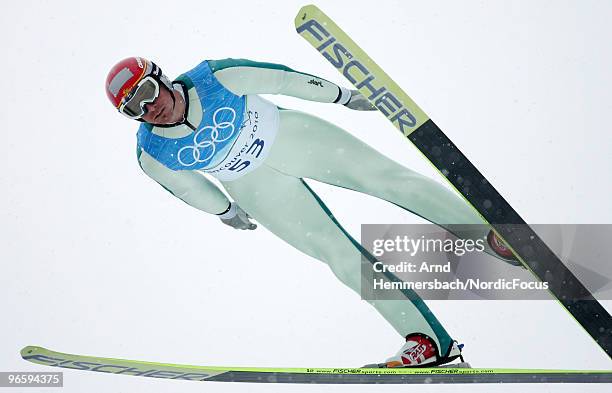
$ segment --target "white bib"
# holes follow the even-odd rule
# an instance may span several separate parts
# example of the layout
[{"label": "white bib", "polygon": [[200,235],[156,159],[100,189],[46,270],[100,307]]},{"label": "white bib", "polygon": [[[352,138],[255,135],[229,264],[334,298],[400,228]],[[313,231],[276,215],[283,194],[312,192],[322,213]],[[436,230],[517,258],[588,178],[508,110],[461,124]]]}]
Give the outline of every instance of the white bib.
[{"label": "white bib", "polygon": [[232,181],[258,168],[263,162],[269,153],[277,133],[279,125],[279,113],[276,105],[256,95],[248,95],[247,98],[243,124],[239,135],[227,154],[221,161],[213,167],[200,170],[212,175],[221,181]]}]

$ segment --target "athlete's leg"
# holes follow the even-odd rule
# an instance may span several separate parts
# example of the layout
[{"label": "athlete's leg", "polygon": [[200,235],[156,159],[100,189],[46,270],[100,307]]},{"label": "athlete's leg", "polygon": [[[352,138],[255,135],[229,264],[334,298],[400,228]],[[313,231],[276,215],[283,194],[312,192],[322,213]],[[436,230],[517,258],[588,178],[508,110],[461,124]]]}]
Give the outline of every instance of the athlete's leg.
[{"label": "athlete's leg", "polygon": [[[224,187],[242,208],[262,225],[296,248],[311,256],[327,263],[337,277],[345,284],[359,294],[361,285],[361,254],[363,250],[343,229],[335,220],[317,195],[300,179],[280,172],[264,164],[260,168],[232,182],[223,182]],[[415,332],[424,333],[434,338],[442,351],[449,347],[451,340],[447,333],[422,300],[411,291],[408,296],[415,296],[410,300],[369,301],[402,336]]]},{"label": "athlete's leg", "polygon": [[273,147],[266,163],[284,173],[303,178],[310,178],[330,184],[362,192],[391,202],[422,217],[431,222],[452,230],[455,234],[465,238],[483,237],[489,231],[483,227],[474,230],[465,226],[454,226],[449,224],[486,224],[477,212],[457,194],[435,181],[401,165],[380,153],[342,129],[329,122],[306,113],[292,110],[281,110],[280,119],[280,128]]},{"label": "athlete's leg", "polygon": [[267,164],[285,173],[302,178],[310,178],[330,184],[363,192],[392,202],[434,223],[443,224],[449,223],[462,224],[484,224],[479,216],[469,205],[453,192],[435,181],[400,165],[372,148],[346,131],[327,121],[306,113],[292,110],[280,110],[280,128],[270,155],[266,160]]}]

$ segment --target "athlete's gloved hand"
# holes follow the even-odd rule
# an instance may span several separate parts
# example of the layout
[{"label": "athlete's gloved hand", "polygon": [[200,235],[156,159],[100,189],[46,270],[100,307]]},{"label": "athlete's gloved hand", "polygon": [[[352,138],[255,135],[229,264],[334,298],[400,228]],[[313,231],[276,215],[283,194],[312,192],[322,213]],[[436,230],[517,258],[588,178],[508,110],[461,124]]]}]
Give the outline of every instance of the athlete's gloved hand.
[{"label": "athlete's gloved hand", "polygon": [[378,109],[368,101],[366,97],[365,97],[357,90],[350,90],[351,96],[347,103],[343,105],[353,110],[366,111],[372,111]]},{"label": "athlete's gloved hand", "polygon": [[232,202],[229,208],[226,212],[219,215],[219,217],[223,223],[232,227],[236,229],[245,230],[253,230],[257,228],[257,225],[253,223],[249,220],[250,216],[242,209],[235,203]]}]

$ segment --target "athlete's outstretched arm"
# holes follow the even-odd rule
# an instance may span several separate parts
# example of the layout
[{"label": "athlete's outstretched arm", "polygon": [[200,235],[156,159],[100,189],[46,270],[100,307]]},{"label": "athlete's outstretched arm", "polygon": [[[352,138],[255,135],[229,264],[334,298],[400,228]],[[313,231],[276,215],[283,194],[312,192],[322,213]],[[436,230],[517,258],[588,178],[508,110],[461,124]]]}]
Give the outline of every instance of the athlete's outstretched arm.
[{"label": "athlete's outstretched arm", "polygon": [[228,89],[237,95],[252,94],[279,94],[291,96],[307,100],[325,103],[334,103],[347,104],[351,97],[350,90],[313,75],[297,71],[283,65],[271,63],[259,62],[243,59],[224,59],[222,60],[209,60],[209,64],[216,78]]},{"label": "athlete's outstretched arm", "polygon": [[195,171],[174,171],[166,167],[157,161],[147,153],[143,151],[138,151],[138,160],[141,167],[146,174],[175,196],[191,206],[208,213],[214,214],[218,215],[227,211],[230,205],[230,201],[220,189],[203,175]]}]

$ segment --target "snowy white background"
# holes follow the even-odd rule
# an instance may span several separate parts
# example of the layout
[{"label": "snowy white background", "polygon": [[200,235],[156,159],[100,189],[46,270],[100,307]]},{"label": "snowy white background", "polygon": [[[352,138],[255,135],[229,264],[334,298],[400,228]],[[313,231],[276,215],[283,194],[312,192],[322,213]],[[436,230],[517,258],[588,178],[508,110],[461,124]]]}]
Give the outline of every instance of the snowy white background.
[{"label": "snowy white background", "polygon": [[[103,87],[107,70],[120,58],[138,54],[156,61],[171,78],[207,58],[241,57],[281,63],[347,85],[340,75],[294,31],[293,19],[303,1],[273,1],[169,2],[105,2],[6,1],[0,19],[2,43],[0,116],[3,127],[0,181],[0,257],[3,269],[0,278],[0,371],[55,371],[20,360],[19,350],[30,343],[66,352],[200,365],[289,366],[355,366],[381,360],[398,350],[402,340],[378,314],[337,281],[327,267],[293,249],[262,228],[250,233],[237,231],[173,198],[141,172],[135,159],[135,124],[117,114],[106,100]],[[612,107],[611,2],[603,1],[382,1],[370,2],[317,2],[440,126],[529,223],[611,223],[611,138],[609,116]],[[453,336],[466,343],[465,356],[474,366],[520,368],[611,368],[609,359],[556,302],[453,302],[429,302]],[[64,392],[228,392],[397,391],[398,386],[269,386],[181,382],[66,371]],[[312,112],[338,124],[405,165],[442,180],[411,145],[378,113],[355,113],[339,107],[274,96],[275,103]],[[358,236],[361,223],[421,223],[393,205],[345,190],[315,183],[314,187],[349,231]],[[421,392],[510,392],[518,386],[413,386],[400,389]],[[521,391],[575,392],[576,386],[520,386]],[[604,391],[604,386],[580,386],[582,392]]]}]

